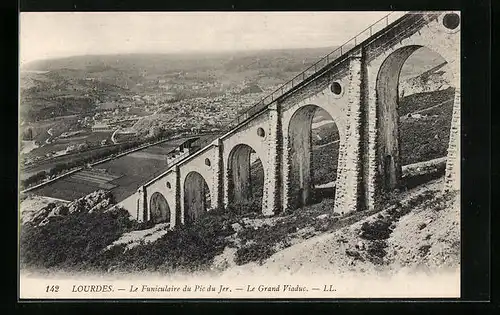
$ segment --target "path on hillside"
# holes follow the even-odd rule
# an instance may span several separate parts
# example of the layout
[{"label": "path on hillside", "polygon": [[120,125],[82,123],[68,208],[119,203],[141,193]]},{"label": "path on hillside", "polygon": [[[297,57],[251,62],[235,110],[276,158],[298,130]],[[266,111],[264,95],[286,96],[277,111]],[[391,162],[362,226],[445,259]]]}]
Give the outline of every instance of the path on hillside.
[{"label": "path on hillside", "polygon": [[435,108],[443,105],[454,100],[453,98],[451,99],[449,99],[438,104],[430,107],[415,111],[406,115],[404,115],[404,116],[416,114],[427,111],[431,110]]},{"label": "path on hillside", "polygon": [[314,147],[313,150],[316,149],[318,149],[332,144],[336,143],[340,141],[340,139],[333,141],[328,143],[322,144]]},{"label": "path on hillside", "polygon": [[30,140],[32,141],[26,140],[22,140],[22,146],[20,154],[26,154],[39,147],[35,142],[35,140]]},{"label": "path on hillside", "polygon": [[112,140],[113,144],[118,144],[118,143],[115,138],[116,133],[121,129],[119,128],[117,128],[113,133],[111,137],[111,142]]},{"label": "path on hillside", "polygon": [[48,135],[49,133],[49,138],[45,140],[46,145],[47,144],[50,144],[51,142],[50,143],[49,139],[50,141],[53,136],[52,130],[51,128],[47,130]]}]

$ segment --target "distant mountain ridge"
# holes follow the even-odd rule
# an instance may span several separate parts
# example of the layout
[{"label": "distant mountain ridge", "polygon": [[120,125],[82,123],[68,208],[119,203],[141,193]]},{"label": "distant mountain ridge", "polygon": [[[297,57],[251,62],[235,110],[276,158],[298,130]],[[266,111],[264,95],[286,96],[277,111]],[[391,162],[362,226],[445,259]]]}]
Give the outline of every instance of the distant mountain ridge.
[{"label": "distant mountain ridge", "polygon": [[270,56],[289,56],[293,54],[307,56],[323,56],[334,50],[337,47],[322,47],[320,48],[281,49],[218,52],[210,52],[204,53],[198,52],[176,53],[141,53],[119,54],[93,55],[81,55],[32,61],[22,65],[21,70],[39,70],[43,71],[52,70],[57,70],[62,68],[85,69],[93,65],[109,66],[114,65],[126,65],[127,67],[133,64],[140,67],[149,68],[154,67],[156,63],[161,62],[173,61],[178,62],[194,62],[193,66],[198,66],[206,61],[221,60],[226,61],[241,60],[250,57],[256,57],[263,56],[267,58]]}]

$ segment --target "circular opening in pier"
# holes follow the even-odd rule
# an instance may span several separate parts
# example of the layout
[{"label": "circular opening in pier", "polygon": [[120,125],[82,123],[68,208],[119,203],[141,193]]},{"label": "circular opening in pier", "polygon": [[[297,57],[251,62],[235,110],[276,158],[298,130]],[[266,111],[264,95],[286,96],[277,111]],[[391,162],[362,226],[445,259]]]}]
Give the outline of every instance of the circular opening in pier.
[{"label": "circular opening in pier", "polygon": [[342,88],[340,84],[341,83],[335,82],[333,84],[332,82],[331,89],[332,93],[334,93],[336,95],[340,95],[342,92]]},{"label": "circular opening in pier", "polygon": [[459,26],[460,22],[460,18],[458,14],[454,13],[448,13],[450,14],[446,14],[443,18],[443,25],[447,28],[451,30],[455,29]]},{"label": "circular opening in pier", "polygon": [[205,160],[205,165],[210,166],[211,166],[211,163],[209,159],[207,157]]},{"label": "circular opening in pier", "polygon": [[259,127],[257,130],[257,132],[258,136],[263,137],[265,137],[265,132],[263,128]]},{"label": "circular opening in pier", "polygon": [[170,182],[166,182],[166,187],[170,189],[171,187],[171,183]]}]

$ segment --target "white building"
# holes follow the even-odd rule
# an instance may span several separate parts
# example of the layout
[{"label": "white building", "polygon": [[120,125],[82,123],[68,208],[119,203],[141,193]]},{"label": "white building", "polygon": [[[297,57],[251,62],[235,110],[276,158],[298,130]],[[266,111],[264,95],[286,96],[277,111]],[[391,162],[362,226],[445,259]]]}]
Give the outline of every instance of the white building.
[{"label": "white building", "polygon": [[93,132],[106,131],[111,131],[111,129],[109,125],[105,123],[97,123],[91,127]]}]

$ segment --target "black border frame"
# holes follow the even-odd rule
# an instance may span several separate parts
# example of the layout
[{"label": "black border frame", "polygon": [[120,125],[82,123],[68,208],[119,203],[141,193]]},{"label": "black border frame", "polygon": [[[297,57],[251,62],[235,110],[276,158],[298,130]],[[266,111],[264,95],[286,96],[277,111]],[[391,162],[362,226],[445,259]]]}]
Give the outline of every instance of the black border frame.
[{"label": "black border frame", "polygon": [[[289,307],[296,311],[313,310],[335,310],[346,307],[361,311],[363,307],[357,303],[370,302],[367,307],[372,311],[385,307],[409,306],[421,314],[422,307],[437,306],[442,310],[454,311],[462,307],[471,310],[486,309],[488,304],[455,303],[465,301],[486,302],[491,298],[490,277],[490,255],[491,217],[490,209],[491,171],[491,85],[490,81],[491,57],[491,4],[489,0],[464,1],[455,0],[424,3],[417,1],[407,2],[403,5],[368,1],[346,0],[320,5],[310,1],[300,4],[288,2],[279,5],[257,0],[248,5],[238,1],[222,3],[213,1],[196,3],[181,1],[174,3],[141,1],[134,3],[125,0],[79,1],[23,0],[7,7],[6,17],[0,19],[9,38],[2,42],[10,44],[1,45],[9,52],[7,67],[12,73],[4,78],[2,87],[8,92],[8,101],[4,101],[8,106],[4,117],[17,117],[18,87],[18,70],[17,66],[18,54],[18,11],[170,11],[187,10],[236,11],[292,10],[296,11],[337,10],[357,11],[366,10],[460,10],[462,15],[462,89],[462,105],[471,104],[471,106],[462,106],[462,232],[461,299],[296,299],[292,300],[278,299],[261,300],[247,299],[218,300],[214,299],[180,300],[146,300],[142,299],[116,300],[18,300],[18,274],[13,272],[16,291],[16,311],[39,310],[40,305],[48,311],[64,309],[73,311],[91,306],[98,310],[107,311],[112,307],[119,311],[132,310],[134,304],[147,311],[152,307],[167,306],[193,311],[200,310],[200,302],[215,310],[224,305],[234,307],[236,303],[253,312],[259,303],[267,302],[274,306]],[[17,141],[13,136],[8,138],[9,149],[5,151],[12,154],[2,154],[2,160],[16,167],[4,167],[7,187],[7,200],[17,209]],[[17,134],[17,119],[6,119],[8,127],[7,134]],[[17,227],[17,210],[7,210],[15,218]],[[13,245],[18,251],[17,238]],[[16,254],[15,265],[16,272],[18,267]],[[334,308],[332,303],[340,303]],[[13,221],[9,226],[15,226]]]}]

